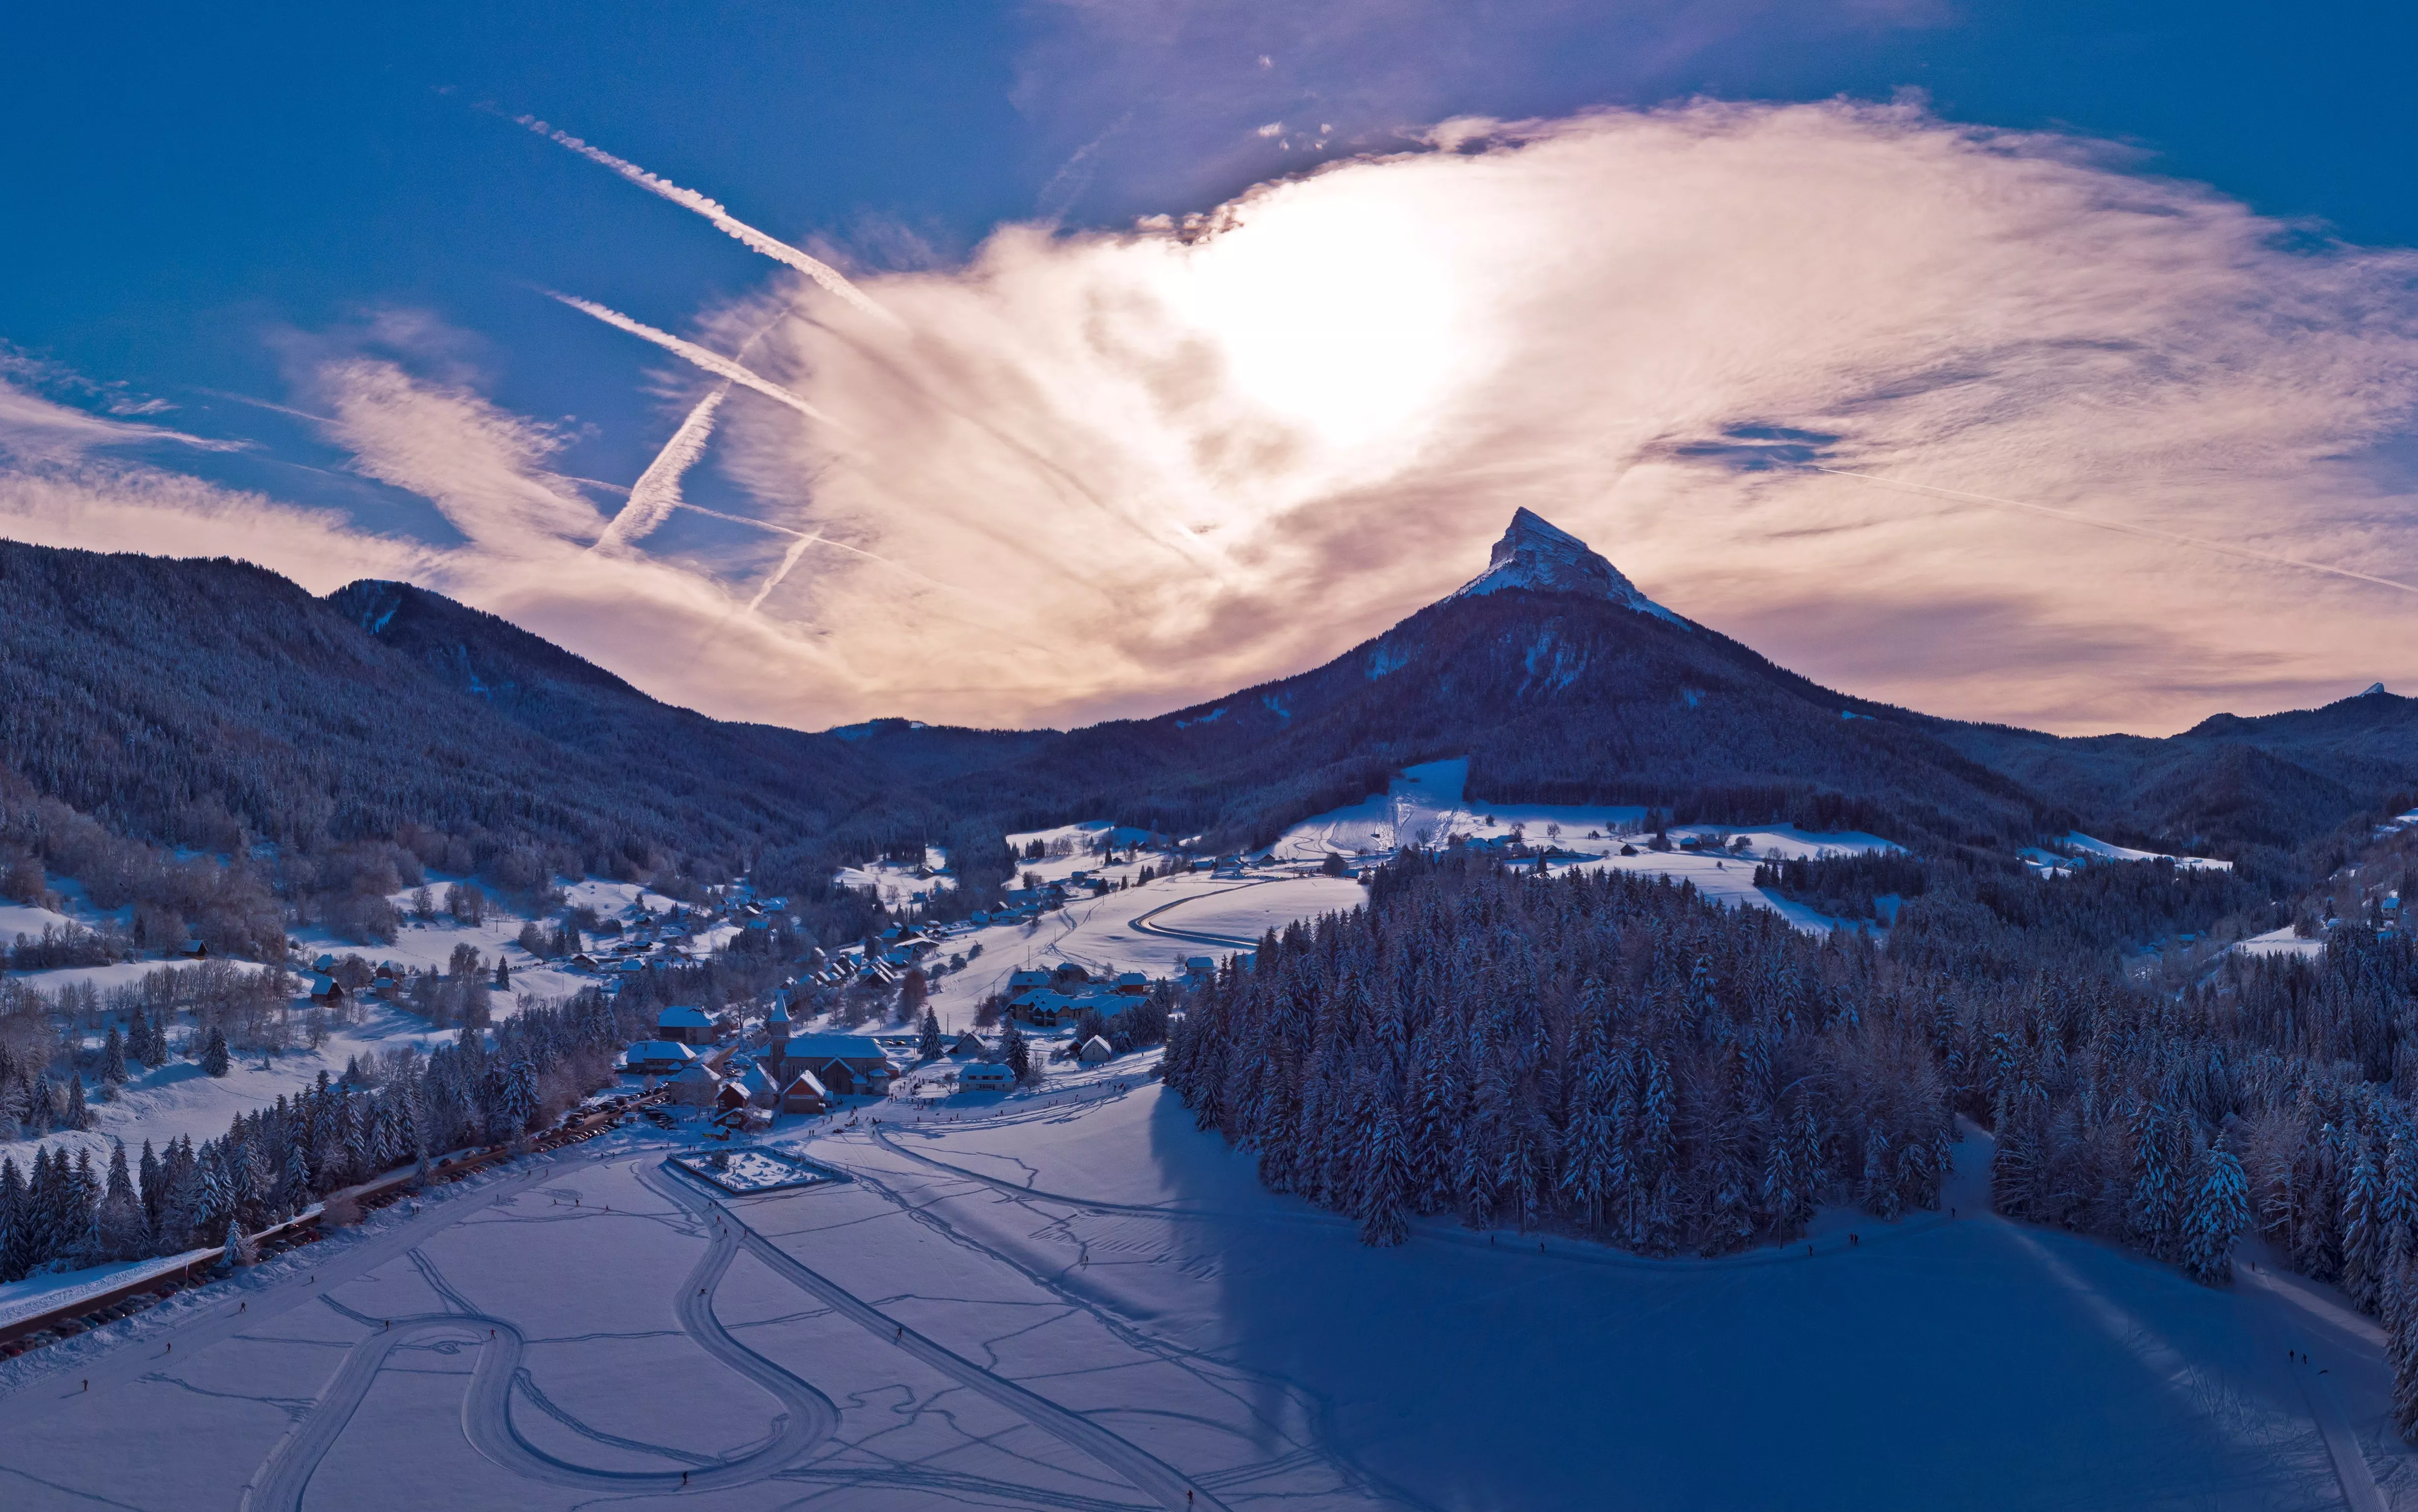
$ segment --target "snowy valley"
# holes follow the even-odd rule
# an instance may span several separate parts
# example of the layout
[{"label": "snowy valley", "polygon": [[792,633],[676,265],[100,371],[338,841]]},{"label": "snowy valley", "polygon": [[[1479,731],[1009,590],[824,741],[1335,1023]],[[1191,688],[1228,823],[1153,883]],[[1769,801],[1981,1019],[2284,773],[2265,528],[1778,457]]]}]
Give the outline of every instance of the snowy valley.
[{"label": "snowy valley", "polygon": [[[164,800],[102,819],[70,773],[0,781],[0,1505],[572,1506],[672,1497],[736,1507],[2378,1507],[2418,1503],[2418,1216],[2414,955],[2399,912],[2418,855],[2406,800],[2253,815],[2190,796],[2229,756],[2182,736],[2152,756],[1936,721],[1823,690],[1649,599],[1585,544],[1524,510],[1466,588],[1322,667],[1199,708],[1070,732],[983,732],[883,720],[816,736],[716,724],[658,704],[514,628],[392,584],[275,604],[461,739],[384,817],[341,832],[301,795],[333,786],[362,814],[398,789],[319,761],[318,705],[294,700],[277,802],[243,808],[245,758],[186,725],[217,808]],[[2401,717],[2382,693],[2345,701],[2319,755],[2285,715],[2271,728],[2320,796],[2369,771],[2335,725]],[[2154,768],[2162,810],[2106,798]]]}]

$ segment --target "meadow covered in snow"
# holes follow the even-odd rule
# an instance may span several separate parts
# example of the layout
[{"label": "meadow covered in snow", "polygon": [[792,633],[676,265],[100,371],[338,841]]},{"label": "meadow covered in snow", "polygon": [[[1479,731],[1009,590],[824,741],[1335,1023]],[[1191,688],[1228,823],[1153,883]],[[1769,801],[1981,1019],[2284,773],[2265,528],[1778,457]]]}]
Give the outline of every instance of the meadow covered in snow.
[{"label": "meadow covered in snow", "polygon": [[419,1199],[352,1231],[95,1335],[0,1367],[0,1501],[25,1509],[129,1505],[564,1507],[676,1495],[708,1505],[1107,1507],[2070,1507],[2317,1508],[2418,1497],[2410,1459],[2387,1429],[2373,1329],[2314,1286],[2260,1273],[2220,1291],[2088,1239],[1985,1215],[1986,1135],[1960,1142],[1946,1211],[1890,1223],[1827,1211],[1806,1245],[1718,1260],[1642,1260],[1571,1240],[1423,1221],[1399,1250],[1363,1247],[1350,1221],[1262,1189],[1251,1168],[1131,1062],[1064,1080],[1045,1093],[956,1100],[934,1113],[773,1137],[853,1181],[741,1199],[711,1189],[625,1136]]}]

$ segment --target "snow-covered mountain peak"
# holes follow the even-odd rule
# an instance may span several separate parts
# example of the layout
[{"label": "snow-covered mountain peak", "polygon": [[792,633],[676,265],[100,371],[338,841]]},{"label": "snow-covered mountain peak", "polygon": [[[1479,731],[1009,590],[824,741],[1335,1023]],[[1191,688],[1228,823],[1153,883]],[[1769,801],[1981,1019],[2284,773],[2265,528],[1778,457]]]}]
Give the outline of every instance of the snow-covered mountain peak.
[{"label": "snow-covered mountain peak", "polygon": [[1645,597],[1608,560],[1578,539],[1523,507],[1517,510],[1507,531],[1492,547],[1488,569],[1450,596],[1454,598],[1482,596],[1508,588],[1570,593],[1607,600],[1682,624],[1680,618]]}]

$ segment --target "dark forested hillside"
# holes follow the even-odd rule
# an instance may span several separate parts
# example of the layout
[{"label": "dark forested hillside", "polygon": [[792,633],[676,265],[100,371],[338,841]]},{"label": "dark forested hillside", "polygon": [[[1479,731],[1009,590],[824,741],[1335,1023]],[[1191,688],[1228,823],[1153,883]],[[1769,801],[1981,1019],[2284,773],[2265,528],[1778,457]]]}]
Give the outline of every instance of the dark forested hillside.
[{"label": "dark forested hillside", "polygon": [[487,868],[514,851],[557,858],[568,869],[629,874],[685,854],[737,867],[765,841],[820,832],[863,803],[869,788],[844,743],[781,730],[725,725],[652,701],[594,667],[510,626],[417,589],[361,583],[322,602],[283,578],[241,562],[110,556],[0,543],[0,760],[37,790],[141,838],[226,852],[257,839],[310,851],[425,830],[461,845],[467,863]]},{"label": "dark forested hillside", "polygon": [[1962,753],[2074,809],[2092,832],[2121,835],[2166,848],[2237,857],[2288,851],[2418,787],[2418,701],[2376,690],[2318,709],[2251,718],[2220,713],[2174,737],[2107,736],[2065,739],[2005,726],[1917,718],[1916,723]]}]

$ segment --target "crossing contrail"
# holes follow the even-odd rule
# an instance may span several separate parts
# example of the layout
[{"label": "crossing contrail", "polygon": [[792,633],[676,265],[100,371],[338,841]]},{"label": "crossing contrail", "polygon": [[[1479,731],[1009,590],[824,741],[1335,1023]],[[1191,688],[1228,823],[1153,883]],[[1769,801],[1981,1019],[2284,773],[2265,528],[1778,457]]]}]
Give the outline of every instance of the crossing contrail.
[{"label": "crossing contrail", "polygon": [[1807,463],[1811,470],[1869,481],[1888,487],[1959,500],[1978,502],[2036,513],[2072,523],[2152,540],[2174,542],[2253,561],[2290,567],[2391,588],[2407,593],[2418,593],[2418,586],[2335,566],[2285,556],[2181,533],[2103,518],[2030,502],[1908,481]]},{"label": "crossing contrail", "polygon": [[874,302],[833,267],[731,216],[724,206],[705,195],[678,185],[525,114],[514,118],[518,124],[606,168],[645,190],[704,217],[722,231],[755,251],[805,274],[821,287],[865,312],[895,325],[896,317]]},{"label": "crossing contrail", "polygon": [[681,501],[679,487],[681,477],[702,454],[713,428],[714,415],[731,387],[727,380],[699,401],[631,489],[628,500],[589,550],[601,551],[626,546],[657,528]]},{"label": "crossing contrail", "polygon": [[727,358],[591,301],[555,291],[546,291],[551,298],[616,328],[645,339],[681,357],[703,370],[772,398],[812,419],[836,425],[835,421],[798,395]]}]

